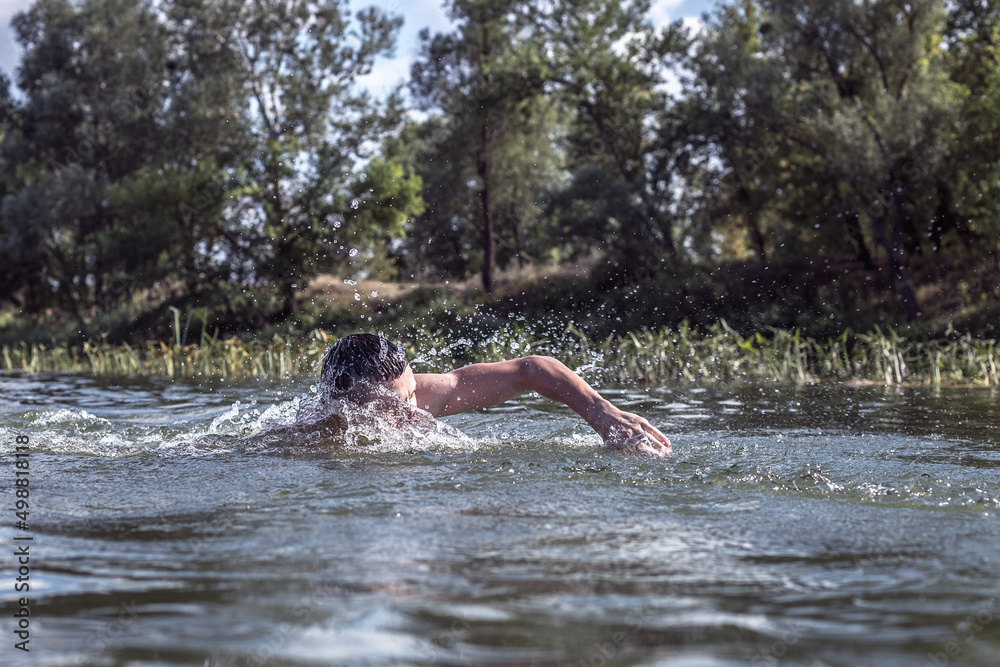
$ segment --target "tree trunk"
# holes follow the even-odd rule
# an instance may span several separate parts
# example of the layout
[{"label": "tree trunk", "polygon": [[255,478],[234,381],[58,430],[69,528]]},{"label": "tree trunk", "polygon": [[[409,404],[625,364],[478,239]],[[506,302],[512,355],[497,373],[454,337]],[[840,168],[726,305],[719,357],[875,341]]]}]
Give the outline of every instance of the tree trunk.
[{"label": "tree trunk", "polygon": [[[82,315],[80,301],[74,292],[72,280],[73,271],[70,263],[57,245],[53,243],[51,249],[52,255],[61,269],[62,274],[59,278],[59,291],[73,318],[78,323],[78,339],[83,340],[87,325]],[[85,280],[80,283],[85,285]]]},{"label": "tree trunk", "polygon": [[510,217],[511,224],[515,242],[515,250],[519,269],[524,269],[524,262],[522,238],[520,228],[520,222],[517,215],[512,213]]},{"label": "tree trunk", "polygon": [[766,265],[768,261],[766,246],[766,239],[754,213],[747,215],[748,224],[750,228],[753,240],[757,253],[761,265]]},{"label": "tree trunk", "polygon": [[768,261],[766,246],[766,239],[756,217],[760,207],[754,204],[752,196],[745,184],[740,186],[738,193],[738,200],[748,212],[746,216],[746,222],[755,249],[759,260],[762,265],[766,265]]},{"label": "tree trunk", "polygon": [[490,198],[490,190],[492,151],[487,124],[483,122],[480,129],[479,145],[477,153],[477,172],[482,184],[480,194],[482,213],[482,242],[483,252],[482,279],[484,290],[487,294],[491,294],[493,290],[493,275],[495,259],[495,244],[493,222],[493,215]]},{"label": "tree trunk", "polygon": [[294,316],[299,311],[297,301],[295,294],[295,290],[290,284],[286,286],[285,293],[285,302],[282,311],[288,316]]},{"label": "tree trunk", "polygon": [[861,228],[859,217],[857,214],[847,216],[845,224],[849,236],[856,246],[859,260],[862,261],[866,269],[874,269],[874,263],[870,252],[865,242],[863,232]]},{"label": "tree trunk", "polygon": [[[481,182],[480,196],[482,212],[482,244],[483,252],[482,279],[484,290],[489,295],[493,290],[493,275],[495,259],[495,244],[492,205],[490,195],[492,164],[492,142],[490,133],[488,109],[482,108],[474,113],[480,114],[477,153],[477,173]],[[481,91],[485,91],[489,85],[484,68],[484,62],[491,54],[491,45],[488,32],[484,26],[480,31],[480,43],[476,61],[478,85]]]},{"label": "tree trunk", "polygon": [[921,313],[914,291],[900,256],[903,250],[900,246],[902,231],[901,221],[893,220],[893,228],[891,232],[887,229],[889,212],[887,211],[872,221],[881,245],[885,251],[897,294],[902,300],[909,320],[918,320]]},{"label": "tree trunk", "polygon": [[893,223],[892,238],[893,251],[891,265],[900,295],[903,299],[908,317],[912,320],[918,320],[921,315],[921,310],[903,261],[903,256],[905,252],[905,240],[904,236],[905,212],[901,197],[895,196],[895,214]]}]

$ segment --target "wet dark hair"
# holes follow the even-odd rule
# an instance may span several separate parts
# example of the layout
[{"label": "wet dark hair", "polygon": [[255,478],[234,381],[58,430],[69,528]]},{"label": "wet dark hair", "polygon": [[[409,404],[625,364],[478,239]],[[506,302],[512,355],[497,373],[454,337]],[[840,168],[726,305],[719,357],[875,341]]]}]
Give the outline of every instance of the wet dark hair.
[{"label": "wet dark hair", "polygon": [[408,364],[403,350],[380,335],[366,334],[352,334],[341,338],[325,353],[321,373],[321,389],[329,393],[346,392],[358,381],[377,382],[389,382],[396,379],[402,375]]}]

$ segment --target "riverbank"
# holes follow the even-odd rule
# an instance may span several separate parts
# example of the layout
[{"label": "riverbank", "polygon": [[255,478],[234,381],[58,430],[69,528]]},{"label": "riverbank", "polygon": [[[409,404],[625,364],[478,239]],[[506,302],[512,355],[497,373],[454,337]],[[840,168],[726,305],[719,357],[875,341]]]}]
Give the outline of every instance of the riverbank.
[{"label": "riverbank", "polygon": [[922,312],[918,320],[908,318],[884,272],[856,265],[731,263],[724,266],[658,266],[640,275],[624,275],[605,258],[593,256],[574,263],[512,271],[498,276],[496,292],[486,296],[473,278],[464,282],[410,283],[321,276],[301,291],[294,313],[283,313],[274,292],[265,288],[172,299],[168,290],[139,295],[109,312],[95,312],[85,332],[56,315],[29,317],[9,309],[0,314],[0,369],[11,371],[71,371],[104,375],[142,375],[176,377],[303,377],[314,375],[326,345],[341,335],[358,331],[381,332],[405,344],[417,370],[431,371],[536,352],[553,355],[575,368],[587,367],[607,381],[652,383],[689,379],[709,381],[771,380],[805,382],[833,380],[898,384],[998,384],[996,340],[1000,339],[1000,269],[992,261],[916,265],[911,268]]},{"label": "riverbank", "polygon": [[[831,381],[943,385],[1000,385],[1000,350],[995,339],[975,339],[968,335],[924,341],[908,341],[892,330],[842,334],[836,338],[818,339],[793,331],[774,329],[744,337],[723,321],[701,334],[685,323],[677,328],[635,332],[594,340],[573,326],[540,338],[517,326],[452,336],[441,330],[410,330],[402,341],[417,372],[441,372],[465,363],[491,361],[529,354],[549,354],[600,382],[654,384],[682,381],[712,382],[773,381],[796,383]],[[149,376],[219,378],[257,377],[279,379],[316,376],[324,352],[337,337],[321,329],[302,337],[276,335],[266,340],[218,339],[204,332],[198,344],[151,342],[141,345],[84,344],[79,348],[48,348],[40,344],[0,347],[0,370],[21,372],[68,371],[106,376]]]}]

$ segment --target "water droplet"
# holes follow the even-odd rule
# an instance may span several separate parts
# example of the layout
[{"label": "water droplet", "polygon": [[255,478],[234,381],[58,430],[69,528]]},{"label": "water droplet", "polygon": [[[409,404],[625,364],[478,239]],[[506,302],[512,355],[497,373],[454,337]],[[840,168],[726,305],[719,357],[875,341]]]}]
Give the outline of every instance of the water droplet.
[{"label": "water droplet", "polygon": [[359,293],[356,292],[354,295],[354,299],[357,301],[360,301],[361,297]]},{"label": "water droplet", "polygon": [[354,257],[358,254],[358,250],[353,248],[349,251],[349,255],[350,257]]},{"label": "water droplet", "polygon": [[357,284],[357,281],[352,280],[348,279],[346,279],[345,278],[344,283],[348,285],[352,285],[352,286]]},{"label": "water droplet", "polygon": [[378,292],[377,290],[373,290],[371,293],[371,297],[374,297],[372,298],[378,297]]},{"label": "water droplet", "polygon": [[358,209],[360,202],[357,198],[353,199],[352,200],[350,205],[351,209]]}]

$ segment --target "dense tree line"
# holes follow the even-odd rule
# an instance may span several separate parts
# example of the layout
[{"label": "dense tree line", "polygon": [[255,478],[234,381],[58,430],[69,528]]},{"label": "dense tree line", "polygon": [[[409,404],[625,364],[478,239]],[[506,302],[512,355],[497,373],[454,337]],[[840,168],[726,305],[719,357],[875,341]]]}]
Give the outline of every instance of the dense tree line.
[{"label": "dense tree line", "polygon": [[408,86],[379,101],[356,85],[380,56],[391,54],[401,19],[371,8],[352,13],[341,0],[40,0],[11,23],[24,52],[14,83],[0,77],[0,298],[28,312],[64,311],[84,330],[95,315],[144,291],[159,290],[171,299],[232,298],[249,285],[273,288],[280,318],[294,314],[297,291],[320,272],[348,274],[388,263],[404,278],[462,278],[477,274],[490,292],[496,270],[512,263],[557,262],[598,252],[606,256],[621,282],[642,282],[680,265],[731,260],[841,262],[885,266],[912,318],[921,313],[909,267],[919,258],[945,256],[979,262],[1000,252],[1000,3],[995,0],[729,1],[696,28],[651,25],[648,0],[449,0],[453,31],[423,36]]},{"label": "dense tree line", "polygon": [[96,309],[110,307],[140,290],[159,288],[189,296],[260,284],[274,286],[287,315],[295,310],[295,291],[318,272],[338,269],[351,254],[401,235],[405,221],[422,210],[418,179],[376,153],[377,143],[400,119],[397,100],[376,104],[354,81],[370,71],[377,56],[391,52],[400,20],[368,8],[352,18],[340,2],[180,0],[153,3],[140,0],[41,0],[12,21],[24,53],[16,82],[24,95],[12,98],[5,80],[0,152],[3,181],[2,218],[3,294],[31,311],[54,307],[72,315],[83,329]]}]

